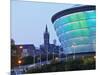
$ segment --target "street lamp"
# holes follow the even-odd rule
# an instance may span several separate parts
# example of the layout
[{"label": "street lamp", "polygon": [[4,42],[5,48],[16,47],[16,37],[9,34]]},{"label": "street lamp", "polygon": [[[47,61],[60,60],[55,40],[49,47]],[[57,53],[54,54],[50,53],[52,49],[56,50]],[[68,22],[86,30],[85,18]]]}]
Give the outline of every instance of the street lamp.
[{"label": "street lamp", "polygon": [[72,47],[74,50],[73,54],[73,58],[74,60],[76,58],[75,51],[76,46],[77,48],[76,43],[73,43]]},{"label": "street lamp", "polygon": [[22,61],[20,60],[18,62],[20,65]]},{"label": "street lamp", "polygon": [[55,60],[58,61],[59,59],[60,58],[56,57]]},{"label": "street lamp", "polygon": [[94,56],[94,59],[96,59],[96,56]]},{"label": "street lamp", "polygon": [[53,50],[53,61],[55,58],[55,49],[56,49],[54,45]]},{"label": "street lamp", "polygon": [[18,60],[18,63],[20,69],[20,64],[23,62],[20,60]]},{"label": "street lamp", "polygon": [[55,54],[53,51],[53,59],[54,61]]},{"label": "street lamp", "polygon": [[59,59],[61,59],[61,50],[60,52],[61,48],[59,48]]},{"label": "street lamp", "polygon": [[68,58],[67,57],[67,52],[66,55],[66,62]]},{"label": "street lamp", "polygon": [[22,54],[23,50],[23,46],[21,45],[19,46],[20,52],[18,53],[18,57],[20,60],[23,56],[23,52]]},{"label": "street lamp", "polygon": [[40,64],[43,66],[45,64]]},{"label": "street lamp", "polygon": [[21,49],[24,47],[22,46],[18,47]]}]

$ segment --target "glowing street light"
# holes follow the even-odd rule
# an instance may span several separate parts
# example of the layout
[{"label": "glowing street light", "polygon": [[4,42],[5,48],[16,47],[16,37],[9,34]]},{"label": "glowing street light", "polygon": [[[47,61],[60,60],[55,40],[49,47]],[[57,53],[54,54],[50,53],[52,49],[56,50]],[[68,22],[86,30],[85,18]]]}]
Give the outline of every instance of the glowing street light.
[{"label": "glowing street light", "polygon": [[20,60],[18,60],[18,64],[21,64],[23,62]]},{"label": "glowing street light", "polygon": [[94,59],[96,59],[96,56],[94,56]]},{"label": "glowing street light", "polygon": [[53,61],[55,57],[55,53],[53,51]]},{"label": "glowing street light", "polygon": [[18,60],[19,67],[20,69],[20,64],[23,62],[20,60]]},{"label": "glowing street light", "polygon": [[43,66],[45,64],[40,64]]},{"label": "glowing street light", "polygon": [[20,49],[24,48],[22,47],[24,46],[19,46]]},{"label": "glowing street light", "polygon": [[59,60],[58,56],[57,58],[56,56],[55,60]]}]

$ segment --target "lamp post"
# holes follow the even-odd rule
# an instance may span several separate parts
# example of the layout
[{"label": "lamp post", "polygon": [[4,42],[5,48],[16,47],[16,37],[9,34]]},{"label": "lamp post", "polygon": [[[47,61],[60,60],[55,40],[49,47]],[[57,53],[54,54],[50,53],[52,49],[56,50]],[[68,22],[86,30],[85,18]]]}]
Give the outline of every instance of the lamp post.
[{"label": "lamp post", "polygon": [[66,54],[66,62],[67,60],[67,52]]},{"label": "lamp post", "polygon": [[55,52],[56,48],[54,44],[53,53],[53,60],[55,60],[55,55],[57,54]]},{"label": "lamp post", "polygon": [[20,60],[18,60],[18,63],[20,69],[20,64],[23,62]]},{"label": "lamp post", "polygon": [[73,49],[73,59],[75,60],[76,57],[75,52],[75,50],[76,46],[77,48],[76,43],[73,43],[72,47]]},{"label": "lamp post", "polygon": [[59,60],[62,60],[62,57],[63,51],[61,47],[59,49]]},{"label": "lamp post", "polygon": [[20,51],[21,50],[18,55],[19,58],[22,57],[23,47],[24,46],[19,46]]},{"label": "lamp post", "polygon": [[53,61],[55,57],[54,53],[55,54],[53,51]]},{"label": "lamp post", "polygon": [[55,61],[58,62],[59,60],[58,56],[57,58],[56,56]]},{"label": "lamp post", "polygon": [[61,53],[60,55],[61,52],[60,50],[61,50],[59,47],[59,60],[60,58]]}]

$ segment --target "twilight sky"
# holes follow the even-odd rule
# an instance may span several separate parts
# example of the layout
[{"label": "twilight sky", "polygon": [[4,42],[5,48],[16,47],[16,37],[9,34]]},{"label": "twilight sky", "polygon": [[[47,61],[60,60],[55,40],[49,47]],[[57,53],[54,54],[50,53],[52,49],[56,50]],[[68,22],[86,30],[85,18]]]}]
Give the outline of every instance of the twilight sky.
[{"label": "twilight sky", "polygon": [[56,33],[53,27],[53,25],[51,21],[51,17],[56,13],[62,10],[73,7],[74,6],[76,5],[74,4],[75,5],[71,4],[67,4],[53,3],[48,3],[34,2],[26,1],[12,0],[11,3],[11,38],[13,38],[14,39],[16,44],[33,44],[37,47],[39,47],[40,44],[43,44],[43,32],[44,34],[46,23],[48,27],[48,31],[50,32],[50,43],[54,43],[53,42],[54,39],[58,40],[57,41],[58,46],[60,43],[56,35]]}]

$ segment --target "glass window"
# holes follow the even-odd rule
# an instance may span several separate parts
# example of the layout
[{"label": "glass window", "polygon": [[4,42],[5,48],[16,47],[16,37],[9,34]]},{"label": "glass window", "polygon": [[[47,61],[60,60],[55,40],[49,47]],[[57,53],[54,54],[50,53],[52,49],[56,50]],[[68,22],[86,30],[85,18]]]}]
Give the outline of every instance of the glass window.
[{"label": "glass window", "polygon": [[64,35],[60,36],[61,41],[63,41],[67,40],[69,35],[63,34]]},{"label": "glass window", "polygon": [[90,34],[91,36],[96,34],[96,28],[95,27],[91,27],[90,29],[89,27]]},{"label": "glass window", "polygon": [[72,37],[72,36],[71,32],[67,32],[66,34],[65,32],[66,38],[67,39],[73,38]]},{"label": "glass window", "polygon": [[64,26],[63,27],[64,32],[72,30],[72,26],[69,24],[68,24]]},{"label": "glass window", "polygon": [[68,31],[67,25],[63,26],[63,31],[64,33]]},{"label": "glass window", "polygon": [[85,28],[87,29],[82,30],[82,35],[85,36],[89,36],[89,29]]},{"label": "glass window", "polygon": [[96,18],[96,11],[92,10],[93,11],[87,11],[85,12],[86,16],[87,19],[91,19]]},{"label": "glass window", "polygon": [[69,31],[72,30],[73,30],[73,25],[69,24],[68,26],[67,24],[67,27]]},{"label": "glass window", "polygon": [[85,20],[86,18],[86,16],[84,12],[79,12],[77,15],[79,20]]},{"label": "glass window", "polygon": [[96,22],[95,19],[89,19],[88,18],[87,23],[89,27],[96,26]]},{"label": "glass window", "polygon": [[70,22],[74,22],[78,20],[77,13],[75,13],[70,15],[69,16],[69,20]]},{"label": "glass window", "polygon": [[79,21],[80,26],[81,28],[85,28],[88,27],[87,22],[86,20],[81,20],[83,21]]},{"label": "glass window", "polygon": [[80,27],[80,26],[79,22],[73,22],[72,24],[71,22],[72,28],[73,30],[81,28]]},{"label": "glass window", "polygon": [[76,30],[71,33],[71,34],[73,38],[76,37],[82,36],[81,35],[81,31],[80,30]]},{"label": "glass window", "polygon": [[28,50],[27,49],[23,49],[22,56],[25,57],[23,56],[28,56]]},{"label": "glass window", "polygon": [[59,30],[58,28],[57,33],[58,36],[62,34],[60,28]]},{"label": "glass window", "polygon": [[57,28],[62,25],[67,24],[69,22],[67,17],[63,17],[58,19],[54,22],[56,28]]},{"label": "glass window", "polygon": [[63,33],[63,28],[59,28],[57,32],[58,32],[58,36],[59,35]]}]

